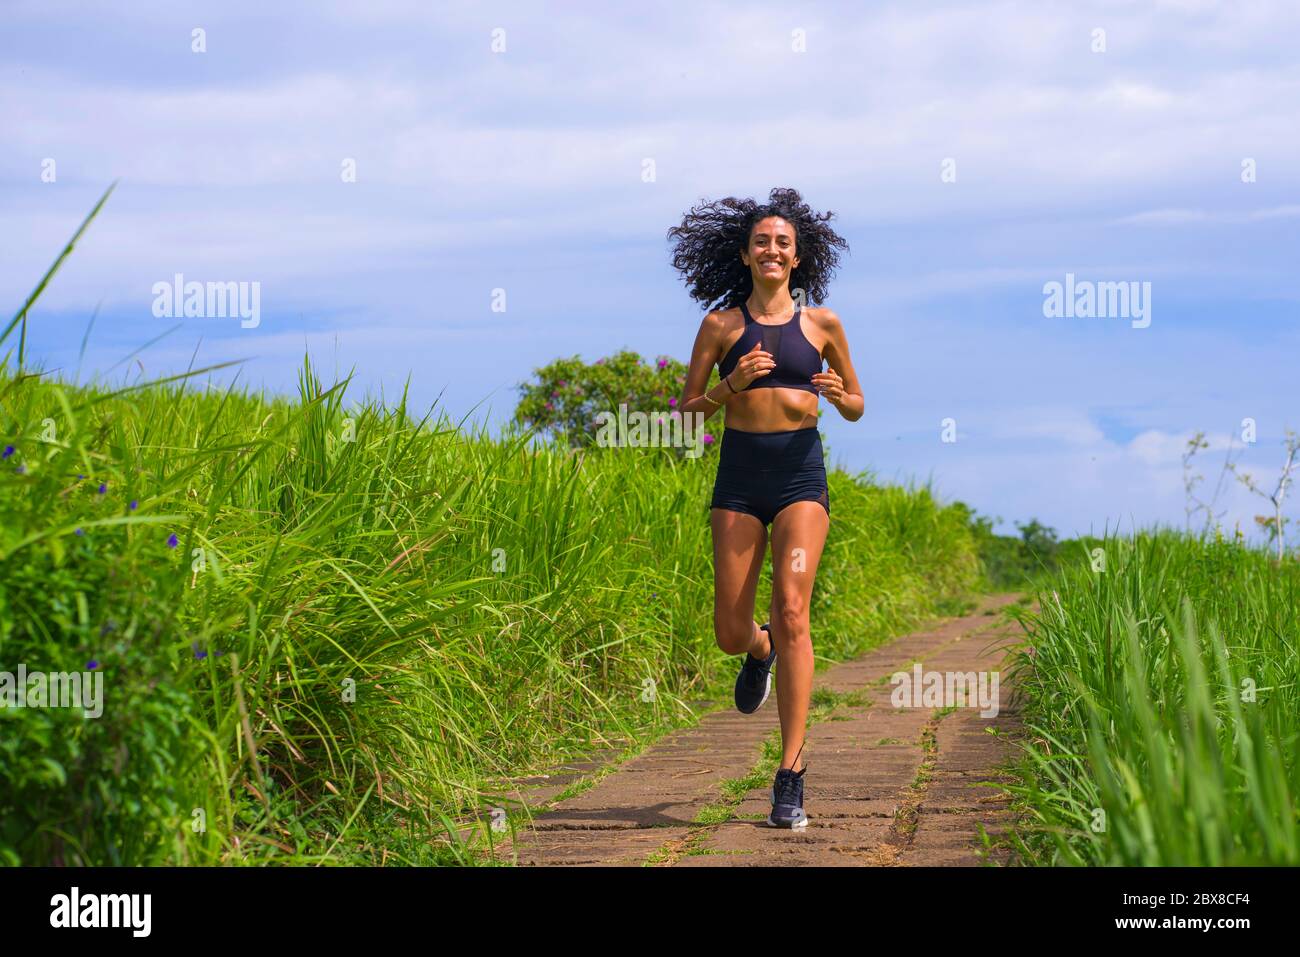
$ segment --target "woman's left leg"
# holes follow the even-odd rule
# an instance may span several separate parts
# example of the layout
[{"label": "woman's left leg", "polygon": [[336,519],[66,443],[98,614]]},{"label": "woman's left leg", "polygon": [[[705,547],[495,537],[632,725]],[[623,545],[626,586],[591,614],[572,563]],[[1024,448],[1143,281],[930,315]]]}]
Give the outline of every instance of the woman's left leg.
[{"label": "woman's left leg", "polygon": [[778,655],[779,666],[776,673],[777,693],[783,745],[782,767],[797,771],[802,768],[801,751],[803,745],[813,680],[814,660],[810,629],[809,611],[814,580],[829,528],[828,511],[816,501],[798,501],[782,509],[773,520],[771,534],[773,591],[772,595],[771,628]]}]

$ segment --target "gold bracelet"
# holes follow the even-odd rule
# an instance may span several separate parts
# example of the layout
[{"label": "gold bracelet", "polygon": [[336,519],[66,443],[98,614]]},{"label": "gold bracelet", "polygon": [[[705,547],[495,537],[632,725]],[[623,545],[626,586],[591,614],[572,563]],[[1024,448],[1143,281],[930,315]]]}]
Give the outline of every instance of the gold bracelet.
[{"label": "gold bracelet", "polygon": [[724,403],[712,399],[706,390],[706,392],[702,394],[703,398],[704,398],[718,407],[722,407]]}]

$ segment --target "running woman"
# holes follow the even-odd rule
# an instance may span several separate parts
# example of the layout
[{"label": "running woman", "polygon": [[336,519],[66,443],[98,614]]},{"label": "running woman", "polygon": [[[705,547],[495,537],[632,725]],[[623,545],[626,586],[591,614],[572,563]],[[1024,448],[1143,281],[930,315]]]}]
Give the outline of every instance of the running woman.
[{"label": "running woman", "polygon": [[[667,234],[675,243],[673,263],[688,285],[691,297],[710,309],[697,333],[679,407],[683,414],[701,412],[707,418],[725,405],[724,428],[711,506],[715,585],[714,625],[717,644],[728,654],[745,656],[735,686],[735,705],[744,714],[754,713],[769,697],[773,664],[781,659],[777,694],[783,752],[772,790],[771,827],[806,827],[802,752],[814,670],[809,611],[814,580],[829,527],[830,504],[818,420],[818,396],[824,397],[846,420],[855,421],[863,415],[864,403],[841,321],[830,308],[804,307],[804,301],[823,302],[844,241],[825,224],[833,214],[815,214],[794,189],[773,189],[766,205],[731,197],[693,209]],[[771,525],[772,601],[767,625],[754,621],[756,591]],[[717,365],[721,381],[706,391],[713,366]]]}]

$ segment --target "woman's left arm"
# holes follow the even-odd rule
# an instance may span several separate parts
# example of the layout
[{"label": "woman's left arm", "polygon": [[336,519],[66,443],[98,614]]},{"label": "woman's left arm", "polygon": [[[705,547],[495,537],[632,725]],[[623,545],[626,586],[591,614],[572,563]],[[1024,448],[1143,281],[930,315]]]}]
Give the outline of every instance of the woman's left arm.
[{"label": "woman's left arm", "polygon": [[825,396],[847,421],[856,421],[864,414],[864,398],[850,358],[846,334],[839,318],[831,309],[824,308],[819,310],[818,325],[828,337],[823,351],[828,367],[827,371],[814,375],[811,380],[818,388],[821,395]]}]

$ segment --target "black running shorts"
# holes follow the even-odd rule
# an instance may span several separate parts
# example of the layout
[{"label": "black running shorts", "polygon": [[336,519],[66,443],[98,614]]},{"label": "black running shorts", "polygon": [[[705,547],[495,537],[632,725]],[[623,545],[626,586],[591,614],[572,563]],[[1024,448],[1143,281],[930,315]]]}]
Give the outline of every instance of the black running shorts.
[{"label": "black running shorts", "polygon": [[784,507],[799,501],[817,501],[830,513],[826,473],[821,439],[817,427],[762,433],[746,432],[728,427],[724,429],[720,450],[720,460],[710,506],[755,515],[766,527]]}]

